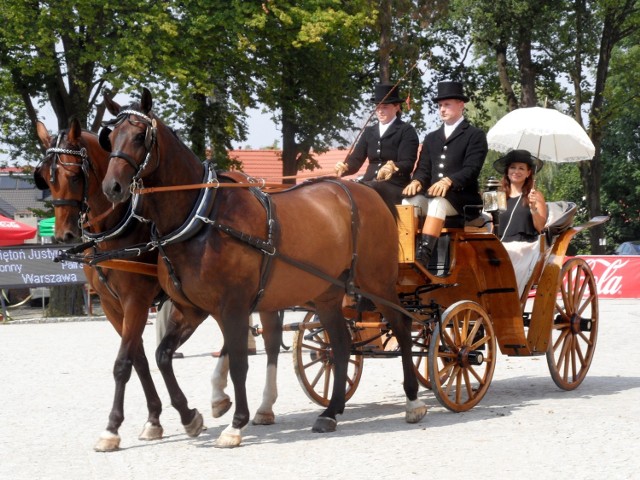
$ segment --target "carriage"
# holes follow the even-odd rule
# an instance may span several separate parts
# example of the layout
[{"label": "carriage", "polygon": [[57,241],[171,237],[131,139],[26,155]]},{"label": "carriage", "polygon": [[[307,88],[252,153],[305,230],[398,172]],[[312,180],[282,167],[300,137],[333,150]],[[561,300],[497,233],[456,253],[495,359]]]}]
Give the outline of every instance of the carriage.
[{"label": "carriage", "polygon": [[[406,398],[405,421],[416,424],[426,413],[426,406],[418,398],[418,382],[431,389],[449,410],[464,411],[481,401],[493,376],[498,346],[505,355],[547,355],[552,377],[562,389],[576,389],[588,371],[594,351],[598,324],[597,292],[590,268],[579,258],[562,265],[571,236],[607,219],[601,216],[580,227],[571,227],[575,207],[563,210],[560,220],[549,225],[540,260],[526,290],[536,286],[532,311],[526,312],[528,294],[518,299],[515,277],[507,252],[491,230],[491,221],[483,225],[446,225],[435,271],[416,263],[413,247],[420,220],[411,208],[389,205],[371,188],[327,177],[271,196],[263,192],[265,184],[229,174],[218,175],[211,164],[203,164],[151,110],[151,94],[145,89],[140,103],[124,109],[111,101],[107,102],[116,118],[100,135],[100,144],[108,153],[99,153],[96,136],[81,134],[79,124],[55,138],[42,131],[41,138],[50,153],[35,177],[57,188],[57,208],[82,213],[84,206],[96,202],[88,211],[88,225],[108,227],[110,237],[122,229],[120,217],[109,214],[108,204],[121,204],[128,217],[144,220],[145,229],[133,228],[144,242],[131,246],[120,236],[115,253],[96,244],[80,246],[77,252],[95,251],[83,260],[96,266],[105,295],[116,300],[112,322],[123,338],[115,369],[117,392],[109,423],[96,448],[100,451],[118,449],[125,386],[133,364],[146,382],[148,369],[140,339],[147,314],[125,311],[133,304],[145,310],[154,295],[141,302],[132,287],[141,283],[135,276],[153,277],[149,284],[164,289],[174,301],[171,324],[155,355],[172,400],[190,437],[202,432],[202,415],[190,407],[175,378],[171,364],[172,354],[209,314],[221,324],[228,363],[217,369],[211,412],[219,417],[232,406],[224,390],[227,372],[234,382],[236,405],[233,421],[215,442],[218,447],[240,446],[242,428],[250,421],[245,386],[248,363],[246,352],[247,319],[253,310],[260,312],[267,356],[267,371],[275,372],[282,330],[296,330],[294,354],[296,373],[307,394],[325,408],[312,427],[315,432],[331,432],[359,382],[364,357],[401,357]],[[274,422],[275,373],[268,373],[263,401],[252,422],[266,424]],[[149,383],[149,420],[140,438],[161,438],[160,407],[154,387]],[[117,270],[113,263],[151,253],[147,263],[128,260],[119,295],[114,296],[101,268]],[[292,305],[312,306],[301,323],[282,325],[278,312]],[[79,229],[72,218],[55,226],[64,237]]]},{"label": "carriage", "polygon": [[[418,379],[423,386],[432,390],[440,403],[453,412],[467,411],[480,402],[489,388],[499,351],[508,356],[546,356],[551,377],[559,388],[572,391],[581,384],[588,372],[596,345],[599,320],[597,291],[593,274],[585,261],[577,256],[564,262],[570,239],[580,231],[606,221],[608,217],[596,217],[584,225],[572,226],[577,206],[570,202],[549,202],[549,221],[540,242],[541,254],[523,295],[519,299],[514,271],[506,250],[493,232],[493,221],[481,216],[466,222],[463,216],[448,218],[438,249],[438,257],[427,268],[415,260],[415,237],[419,224],[415,206],[398,205],[398,231],[400,245],[398,291],[402,306],[413,315],[412,335],[414,363]],[[294,368],[301,386],[310,399],[321,405],[327,405],[332,379],[332,355],[327,334],[311,310],[302,322],[286,324],[284,328],[295,332],[293,346]],[[347,400],[356,391],[361,377],[365,358],[391,358],[399,355],[392,331],[380,312],[359,310],[356,298],[349,298],[343,309],[352,337]]]}]

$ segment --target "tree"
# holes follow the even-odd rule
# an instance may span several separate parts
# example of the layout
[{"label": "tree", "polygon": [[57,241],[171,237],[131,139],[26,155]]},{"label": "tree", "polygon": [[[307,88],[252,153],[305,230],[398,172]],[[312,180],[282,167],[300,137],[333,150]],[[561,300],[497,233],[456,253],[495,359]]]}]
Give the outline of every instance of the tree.
[{"label": "tree", "polygon": [[[100,0],[60,1],[55,4],[6,0],[0,4],[0,20],[4,26],[0,34],[0,68],[3,92],[13,99],[3,121],[12,122],[27,117],[31,125],[31,143],[35,145],[35,124],[41,114],[38,107],[49,105],[55,114],[59,129],[67,128],[71,116],[78,118],[83,126],[95,131],[99,128],[104,110],[100,96],[102,89],[107,87],[115,94],[127,83],[143,77],[155,59],[155,52],[165,50],[168,42],[177,35],[169,13],[169,2],[148,2],[141,0],[128,2],[126,6]],[[26,140],[16,139],[17,134],[6,139],[15,146],[26,145]],[[26,153],[32,157],[37,150],[33,146]],[[13,151],[15,157],[24,152]]]},{"label": "tree", "polygon": [[[615,46],[637,30],[639,22],[637,0],[579,0],[530,2],[519,0],[495,0],[489,1],[453,0],[451,4],[452,15],[449,24],[473,45],[480,62],[468,66],[467,70],[474,70],[484,82],[483,95],[499,94],[509,109],[540,104],[541,99],[572,114],[581,125],[585,125],[582,112],[589,111],[588,132],[596,148],[594,159],[579,164],[589,214],[593,216],[601,214],[602,139],[605,123],[616,116],[616,112],[608,110],[604,100],[612,53]],[[603,237],[603,226],[598,226],[590,230],[592,253],[602,253],[604,249],[599,240]],[[486,66],[492,63],[496,67],[492,70]],[[595,30],[600,36],[592,35]]]},{"label": "tree", "polygon": [[301,169],[313,163],[312,152],[322,152],[334,144],[345,144],[342,133],[352,126],[350,116],[357,108],[362,92],[367,90],[370,84],[366,67],[371,64],[368,35],[376,13],[369,10],[370,2],[365,0],[344,3],[330,0],[308,0],[303,2],[269,1],[262,3],[261,8],[249,12],[244,24],[245,29],[241,44],[255,68],[253,74],[257,82],[256,93],[258,101],[271,111],[274,121],[281,124],[283,176],[293,176]]},{"label": "tree", "polygon": [[[94,0],[69,1],[65,0],[53,3],[7,0],[0,3],[0,20],[4,26],[0,33],[0,85],[3,95],[2,130],[10,134],[3,138],[13,149],[13,157],[34,160],[39,158],[34,126],[41,115],[38,108],[48,104],[56,116],[58,129],[66,129],[72,116],[76,117],[82,125],[96,131],[102,119],[103,109],[99,106],[101,89],[107,85],[116,92],[128,81],[149,70],[148,65],[153,62],[155,48],[161,49],[172,36],[171,25],[166,2],[129,2],[125,8],[112,3]],[[50,312],[76,314],[81,307],[82,294],[80,287],[66,286],[53,289],[49,306]]]}]

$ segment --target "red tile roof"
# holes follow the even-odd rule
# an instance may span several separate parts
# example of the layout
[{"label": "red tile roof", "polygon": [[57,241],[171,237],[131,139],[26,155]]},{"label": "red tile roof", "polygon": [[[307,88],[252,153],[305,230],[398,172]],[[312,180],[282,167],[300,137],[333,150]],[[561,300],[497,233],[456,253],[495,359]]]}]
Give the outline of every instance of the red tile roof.
[{"label": "red tile roof", "polygon": [[[229,151],[229,157],[242,163],[241,170],[253,177],[265,179],[270,182],[280,182],[283,176],[282,171],[281,150],[247,150],[241,149]],[[314,170],[304,170],[298,173],[299,181],[317,176],[330,175],[334,175],[334,168],[335,164],[346,159],[349,150],[335,149],[314,156],[320,167]],[[358,173],[344,178],[353,178],[364,173],[368,164],[366,161]]]}]

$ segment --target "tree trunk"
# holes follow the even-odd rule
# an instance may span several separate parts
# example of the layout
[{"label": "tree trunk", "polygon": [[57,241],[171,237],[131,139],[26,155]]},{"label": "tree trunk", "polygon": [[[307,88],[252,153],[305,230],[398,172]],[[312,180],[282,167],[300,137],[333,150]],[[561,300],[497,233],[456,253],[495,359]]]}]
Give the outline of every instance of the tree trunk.
[{"label": "tree trunk", "polygon": [[532,107],[537,105],[537,96],[535,87],[536,79],[536,74],[531,57],[531,32],[527,25],[520,28],[517,49],[517,54],[519,62],[520,74],[522,89],[521,107]]},{"label": "tree trunk", "polygon": [[380,4],[379,18],[380,38],[379,54],[380,70],[380,82],[386,83],[390,82],[390,65],[391,45],[392,31],[391,33],[392,15],[391,0],[382,0]]},{"label": "tree trunk", "polygon": [[[586,194],[587,205],[590,218],[601,214],[600,186],[601,182],[601,148],[603,133],[603,114],[604,92],[608,75],[612,51],[620,32],[620,19],[616,18],[617,13],[609,12],[605,17],[601,38],[599,57],[596,72],[596,80],[590,118],[589,135],[595,147],[595,153],[593,159],[589,162],[581,162],[580,169],[582,181]],[[601,245],[601,239],[604,239],[604,226],[600,225],[589,230],[590,238],[591,254],[605,254],[605,245]]]},{"label": "tree trunk", "polygon": [[513,87],[508,75],[507,54],[507,46],[501,43],[500,43],[495,46],[498,74],[501,87],[506,99],[509,113],[510,112],[518,108],[518,102],[515,94],[513,90]]},{"label": "tree trunk", "polygon": [[50,317],[81,316],[85,315],[84,308],[84,297],[82,285],[73,285],[54,286],[50,290],[50,297],[46,315]]},{"label": "tree trunk", "polygon": [[[192,115],[191,114],[189,129],[189,138],[193,152],[197,154],[200,158],[204,158],[207,145],[205,145],[206,137],[207,115],[207,98],[202,94],[194,94],[195,108]],[[212,151],[212,158],[214,153],[219,153]],[[212,149],[216,146],[210,145]]]},{"label": "tree trunk", "polygon": [[[295,140],[296,132],[295,124],[290,120],[290,116],[287,113],[288,108],[283,104],[282,126],[283,146],[282,150],[283,176],[288,177],[297,175],[297,164],[298,148]],[[284,179],[284,183],[295,183],[295,179]]]}]

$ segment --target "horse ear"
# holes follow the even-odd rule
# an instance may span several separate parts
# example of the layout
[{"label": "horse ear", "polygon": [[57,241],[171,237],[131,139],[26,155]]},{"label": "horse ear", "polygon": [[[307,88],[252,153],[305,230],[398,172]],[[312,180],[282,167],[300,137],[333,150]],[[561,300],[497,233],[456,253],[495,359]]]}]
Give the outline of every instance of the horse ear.
[{"label": "horse ear", "polygon": [[150,92],[145,86],[143,89],[141,100],[141,108],[143,112],[143,113],[147,114],[151,111],[152,107],[152,97]]},{"label": "horse ear", "polygon": [[112,151],[112,148],[109,136],[112,130],[106,127],[103,127],[100,132],[99,137],[99,142],[101,146],[105,151],[110,152]]},{"label": "horse ear", "polygon": [[40,121],[36,121],[36,129],[37,135],[43,148],[45,149],[49,148],[50,142],[50,135],[45,125]]},{"label": "horse ear", "polygon": [[107,109],[112,115],[117,116],[121,109],[121,106],[116,102],[115,102],[109,94],[105,92],[103,95],[103,100],[105,105]]},{"label": "horse ear", "polygon": [[73,118],[70,123],[70,126],[68,134],[68,138],[71,143],[77,143],[77,142],[81,135],[81,128],[79,120],[77,118]]}]

